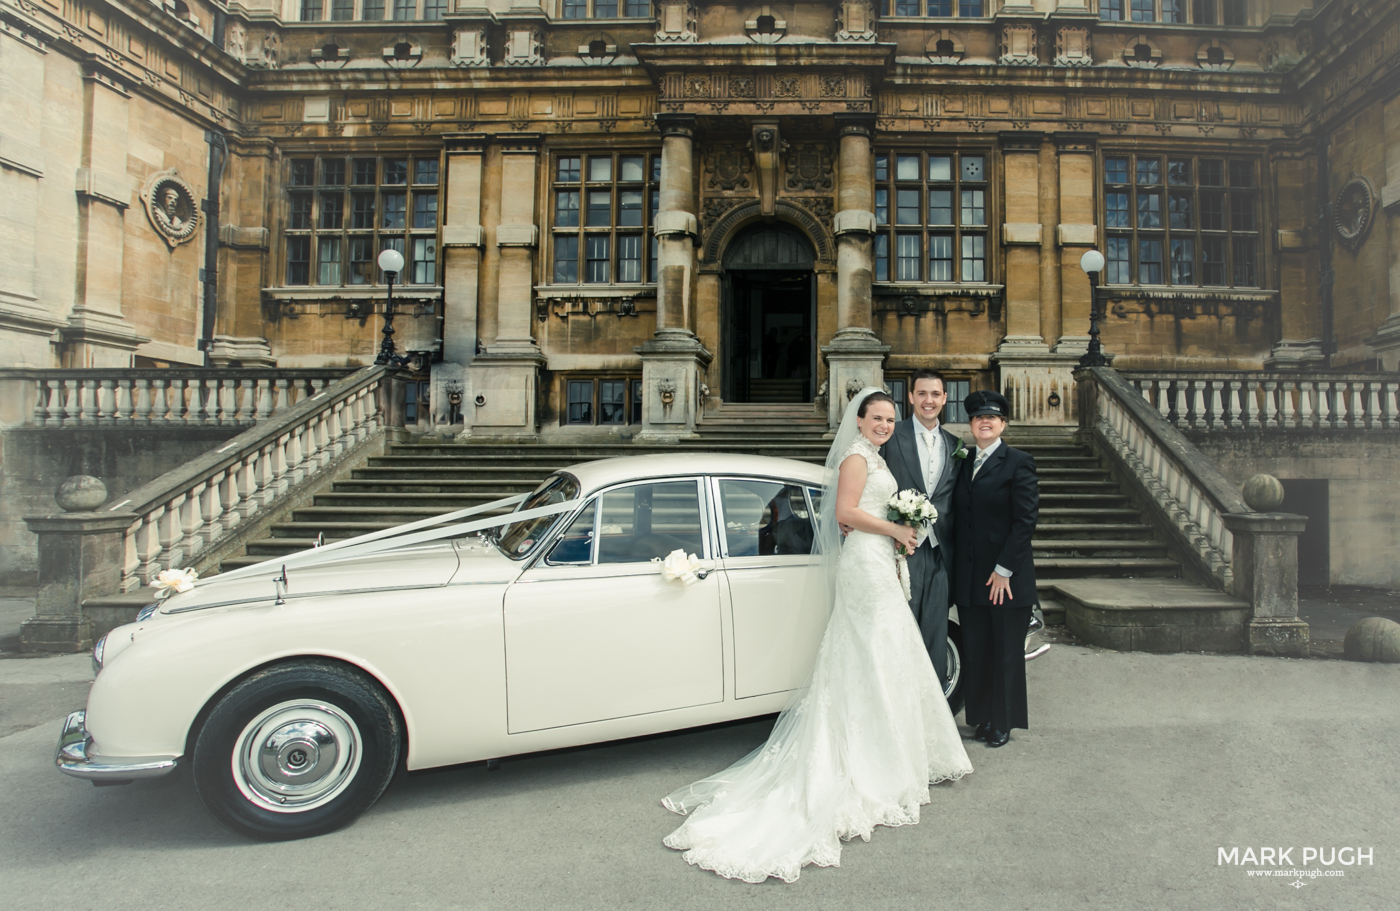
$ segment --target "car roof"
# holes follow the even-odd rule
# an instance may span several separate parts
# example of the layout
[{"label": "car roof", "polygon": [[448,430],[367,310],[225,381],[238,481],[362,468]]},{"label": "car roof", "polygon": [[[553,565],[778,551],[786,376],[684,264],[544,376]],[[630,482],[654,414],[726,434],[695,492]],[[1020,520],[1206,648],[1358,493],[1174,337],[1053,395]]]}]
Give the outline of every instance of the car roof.
[{"label": "car roof", "polygon": [[790,480],[817,486],[822,484],[824,470],[822,466],[791,459],[729,453],[686,452],[671,454],[653,454],[613,458],[576,464],[564,470],[577,478],[585,495],[602,488],[633,480],[702,474],[756,476]]}]

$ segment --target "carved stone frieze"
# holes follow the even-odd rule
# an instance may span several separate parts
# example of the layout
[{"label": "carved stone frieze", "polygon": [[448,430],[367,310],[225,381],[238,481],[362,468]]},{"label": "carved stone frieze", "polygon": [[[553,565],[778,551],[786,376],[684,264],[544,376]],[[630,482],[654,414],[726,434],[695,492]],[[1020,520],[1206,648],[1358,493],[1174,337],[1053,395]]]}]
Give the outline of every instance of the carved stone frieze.
[{"label": "carved stone frieze", "polygon": [[773,80],[773,96],[779,98],[798,98],[802,96],[800,80],[798,76],[779,76]]},{"label": "carved stone frieze", "polygon": [[731,76],[727,83],[730,98],[746,98],[751,99],[756,97],[756,79],[752,76]]},{"label": "carved stone frieze", "polygon": [[710,98],[712,90],[712,81],[710,76],[693,74],[686,77],[684,83],[684,97],[689,98]]},{"label": "carved stone frieze", "polygon": [[753,186],[753,166],[751,156],[747,150],[738,145],[725,144],[715,146],[706,151],[704,161],[707,189],[728,192],[736,190],[750,190]]},{"label": "carved stone frieze", "polygon": [[1082,27],[1067,26],[1059,28],[1056,34],[1055,57],[1055,65],[1070,67],[1093,66],[1093,60],[1089,29]]},{"label": "carved stone frieze", "polygon": [[841,98],[846,96],[846,80],[844,76],[836,74],[825,74],[819,77],[819,92],[822,98]]},{"label": "carved stone frieze", "polygon": [[833,157],[831,147],[824,143],[801,143],[786,154],[785,187],[789,190],[831,190],[834,185]]}]

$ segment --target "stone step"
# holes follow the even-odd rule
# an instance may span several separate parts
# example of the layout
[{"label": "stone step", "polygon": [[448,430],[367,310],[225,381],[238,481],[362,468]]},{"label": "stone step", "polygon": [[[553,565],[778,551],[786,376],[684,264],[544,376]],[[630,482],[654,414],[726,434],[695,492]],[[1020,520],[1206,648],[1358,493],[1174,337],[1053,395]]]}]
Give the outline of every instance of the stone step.
[{"label": "stone step", "polygon": [[1250,604],[1224,594],[1181,579],[1122,579],[1078,578],[1056,580],[1053,584],[1054,599],[1064,605],[1067,627],[1080,639],[1098,646],[1126,651],[1137,650],[1153,652],[1206,651],[1239,652],[1245,647],[1244,631],[1251,612]]},{"label": "stone step", "polygon": [[[335,492],[316,496],[312,509],[335,507],[362,509],[380,507],[434,508],[439,512],[448,512],[489,501],[484,495],[478,493],[438,492],[407,493],[401,492],[362,492],[356,493]],[[523,488],[517,492],[524,493],[527,489]]]},{"label": "stone step", "polygon": [[1043,494],[1046,491],[1064,492],[1095,493],[1107,491],[1112,491],[1121,495],[1121,489],[1118,484],[1110,480],[1064,479],[1049,479],[1043,477],[1039,478],[1039,487]]},{"label": "stone step", "polygon": [[1113,508],[1127,506],[1130,502],[1127,496],[1120,493],[1096,492],[1083,492],[1078,491],[1071,493],[1041,493],[1039,500],[1042,507],[1075,506],[1087,508],[1091,505]]},{"label": "stone step", "polygon": [[1031,541],[1034,558],[1059,559],[1078,557],[1101,559],[1128,557],[1168,557],[1168,550],[1166,545],[1151,539],[1120,540],[1098,539],[1046,539],[1036,538]]},{"label": "stone step", "polygon": [[1140,557],[1047,557],[1034,559],[1037,578],[1052,579],[1087,576],[1120,578],[1125,577],[1177,577],[1180,572],[1180,564],[1170,558]]},{"label": "stone step", "polygon": [[1123,520],[1136,522],[1141,519],[1140,511],[1130,508],[1114,508],[1042,507],[1039,511],[1039,519],[1042,525],[1048,522],[1101,521]]},{"label": "stone step", "polygon": [[1034,540],[1039,541],[1045,538],[1090,540],[1107,538],[1113,540],[1151,538],[1154,530],[1148,525],[1135,523],[1056,522],[1050,523],[1042,522],[1037,527]]}]

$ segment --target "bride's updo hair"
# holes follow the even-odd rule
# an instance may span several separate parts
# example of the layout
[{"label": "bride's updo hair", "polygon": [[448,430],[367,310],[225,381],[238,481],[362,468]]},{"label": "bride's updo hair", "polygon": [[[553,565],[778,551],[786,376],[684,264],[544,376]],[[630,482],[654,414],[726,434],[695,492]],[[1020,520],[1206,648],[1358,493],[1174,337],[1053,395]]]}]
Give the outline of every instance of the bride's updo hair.
[{"label": "bride's updo hair", "polygon": [[[881,402],[885,402],[895,406],[892,396],[882,391],[876,391],[866,396],[861,403],[857,412],[858,417],[863,418],[867,416],[867,411],[872,403]],[[896,414],[898,410],[896,407]]]}]

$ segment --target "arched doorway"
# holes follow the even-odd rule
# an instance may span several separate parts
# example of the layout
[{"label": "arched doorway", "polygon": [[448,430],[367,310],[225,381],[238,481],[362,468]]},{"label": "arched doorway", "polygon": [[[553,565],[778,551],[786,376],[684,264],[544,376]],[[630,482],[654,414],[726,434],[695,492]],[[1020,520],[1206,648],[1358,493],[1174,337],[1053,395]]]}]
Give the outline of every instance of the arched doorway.
[{"label": "arched doorway", "polygon": [[769,221],[747,228],[732,240],[722,256],[723,280],[721,318],[724,348],[723,357],[722,395],[726,401],[763,403],[812,402],[816,369],[816,306],[813,270],[816,258],[812,244],[800,230],[783,222]]}]

